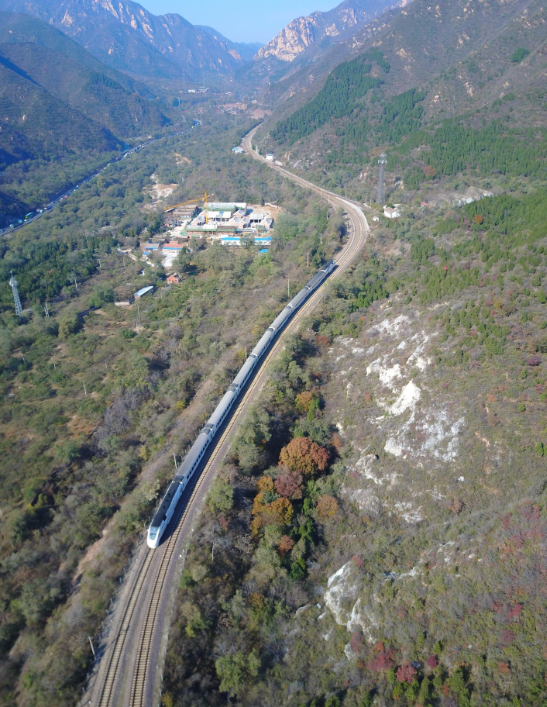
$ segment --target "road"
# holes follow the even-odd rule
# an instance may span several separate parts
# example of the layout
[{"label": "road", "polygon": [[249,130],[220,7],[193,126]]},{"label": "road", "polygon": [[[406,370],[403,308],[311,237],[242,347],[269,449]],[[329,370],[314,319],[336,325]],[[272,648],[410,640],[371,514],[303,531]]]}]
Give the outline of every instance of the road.
[{"label": "road", "polygon": [[112,162],[107,163],[100,169],[79,182],[68,190],[60,193],[41,209],[30,212],[33,215],[23,220],[19,220],[0,230],[0,236],[14,233],[30,223],[34,222],[46,214],[50,212],[64,200],[79,189],[84,184],[96,177],[109,167],[111,164],[119,162],[126,158],[131,154],[139,152],[144,148],[153,143],[168,137],[174,137],[189,133],[198,125],[202,125],[200,121],[194,121],[191,128],[176,133],[172,133],[155,138],[150,139],[145,142],[124,151]]},{"label": "road", "polygon": [[[218,438],[200,474],[196,474],[193,486],[187,488],[161,546],[155,550],[150,550],[143,541],[137,552],[127,577],[111,622],[109,634],[100,650],[101,659],[90,681],[88,691],[80,704],[89,704],[95,707],[152,707],[159,702],[168,632],[184,550],[190,537],[212,481],[220,469],[234,437],[248,408],[257,401],[268,379],[268,365],[282,349],[287,336],[297,330],[304,318],[310,314],[322,299],[325,289],[323,284],[294,316],[262,362],[235,410],[218,434]],[[340,277],[360,252],[367,238],[368,224],[362,211],[351,202],[316,186],[259,156],[251,147],[254,130],[243,140],[243,146],[247,153],[304,188],[320,194],[331,206],[343,208],[349,217],[350,225],[348,241],[335,259],[339,267],[327,281]]]}]

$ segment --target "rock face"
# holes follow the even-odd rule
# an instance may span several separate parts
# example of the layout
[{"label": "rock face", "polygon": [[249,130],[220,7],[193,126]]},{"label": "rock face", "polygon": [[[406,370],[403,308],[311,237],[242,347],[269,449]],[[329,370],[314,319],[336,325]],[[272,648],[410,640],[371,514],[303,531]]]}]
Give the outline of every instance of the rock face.
[{"label": "rock face", "polygon": [[0,0],[0,10],[20,12],[38,17],[59,29],[82,45],[91,53],[105,63],[117,69],[144,76],[185,78],[199,80],[206,74],[229,74],[244,61],[234,47],[221,36],[194,26],[178,14],[155,16],[133,1],[115,2],[108,0],[24,0]]},{"label": "rock face", "polygon": [[339,41],[360,27],[366,24],[385,11],[394,7],[404,7],[412,0],[345,0],[339,6],[328,12],[316,12],[306,17],[302,17],[294,20],[256,54],[255,61],[272,57],[285,62],[292,62],[311,46],[317,43],[329,44]]}]

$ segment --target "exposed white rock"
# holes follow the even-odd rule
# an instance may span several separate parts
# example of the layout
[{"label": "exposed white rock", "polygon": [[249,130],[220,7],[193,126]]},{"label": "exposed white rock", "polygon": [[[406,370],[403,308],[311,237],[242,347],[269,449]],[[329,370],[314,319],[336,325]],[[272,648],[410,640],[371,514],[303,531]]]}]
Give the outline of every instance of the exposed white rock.
[{"label": "exposed white rock", "polygon": [[411,380],[403,389],[399,397],[389,410],[391,414],[397,416],[402,414],[410,409],[413,413],[417,403],[421,397],[421,391]]},{"label": "exposed white rock", "polygon": [[353,561],[349,561],[328,579],[327,584],[327,589],[325,593],[325,602],[327,607],[331,612],[336,622],[342,626],[346,626],[351,614],[351,609],[359,594],[362,584],[362,579],[359,570]]}]

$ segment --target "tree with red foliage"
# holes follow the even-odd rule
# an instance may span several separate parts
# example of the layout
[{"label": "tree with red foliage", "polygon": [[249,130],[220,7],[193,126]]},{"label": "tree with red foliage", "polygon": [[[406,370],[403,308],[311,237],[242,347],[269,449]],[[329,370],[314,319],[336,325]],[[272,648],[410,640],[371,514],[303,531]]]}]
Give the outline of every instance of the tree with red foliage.
[{"label": "tree with red foliage", "polygon": [[330,456],[328,450],[322,447],[308,438],[304,437],[299,437],[294,439],[285,447],[281,450],[280,457],[280,464],[286,465],[289,470],[299,472],[305,475],[311,476],[326,470]]},{"label": "tree with red foliage", "polygon": [[275,491],[281,496],[291,499],[302,499],[302,475],[296,473],[292,473],[286,468],[283,473],[278,476],[275,480]]},{"label": "tree with red foliage", "polygon": [[394,668],[394,651],[388,648],[384,648],[384,644],[381,642],[375,646],[376,657],[367,665],[369,670],[375,672],[388,671]]},{"label": "tree with red foliage", "polygon": [[396,673],[398,682],[407,682],[409,685],[413,683],[417,676],[417,671],[409,661],[398,668]]},{"label": "tree with red foliage", "polygon": [[425,660],[426,664],[429,668],[434,669],[439,665],[439,662],[436,656],[432,655],[431,655]]}]

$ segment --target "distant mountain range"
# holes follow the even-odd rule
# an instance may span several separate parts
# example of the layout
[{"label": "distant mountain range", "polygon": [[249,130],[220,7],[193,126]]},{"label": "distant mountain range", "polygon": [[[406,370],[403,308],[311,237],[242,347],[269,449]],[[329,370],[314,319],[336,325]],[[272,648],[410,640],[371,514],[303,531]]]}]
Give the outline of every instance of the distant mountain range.
[{"label": "distant mountain range", "polygon": [[260,43],[247,43],[233,42],[225,37],[212,27],[196,25],[196,29],[202,30],[208,33],[209,35],[231,47],[235,51],[239,54],[244,61],[251,61],[263,45]]},{"label": "distant mountain range", "polygon": [[128,0],[114,4],[107,0],[0,0],[0,10],[25,13],[37,17],[59,29],[84,47],[94,56],[109,66],[136,76],[156,78],[179,78],[190,81],[203,81],[206,77],[228,75],[244,63],[246,58],[256,51],[257,47],[233,43],[211,28],[194,26],[178,14],[155,16],[135,2]]}]

